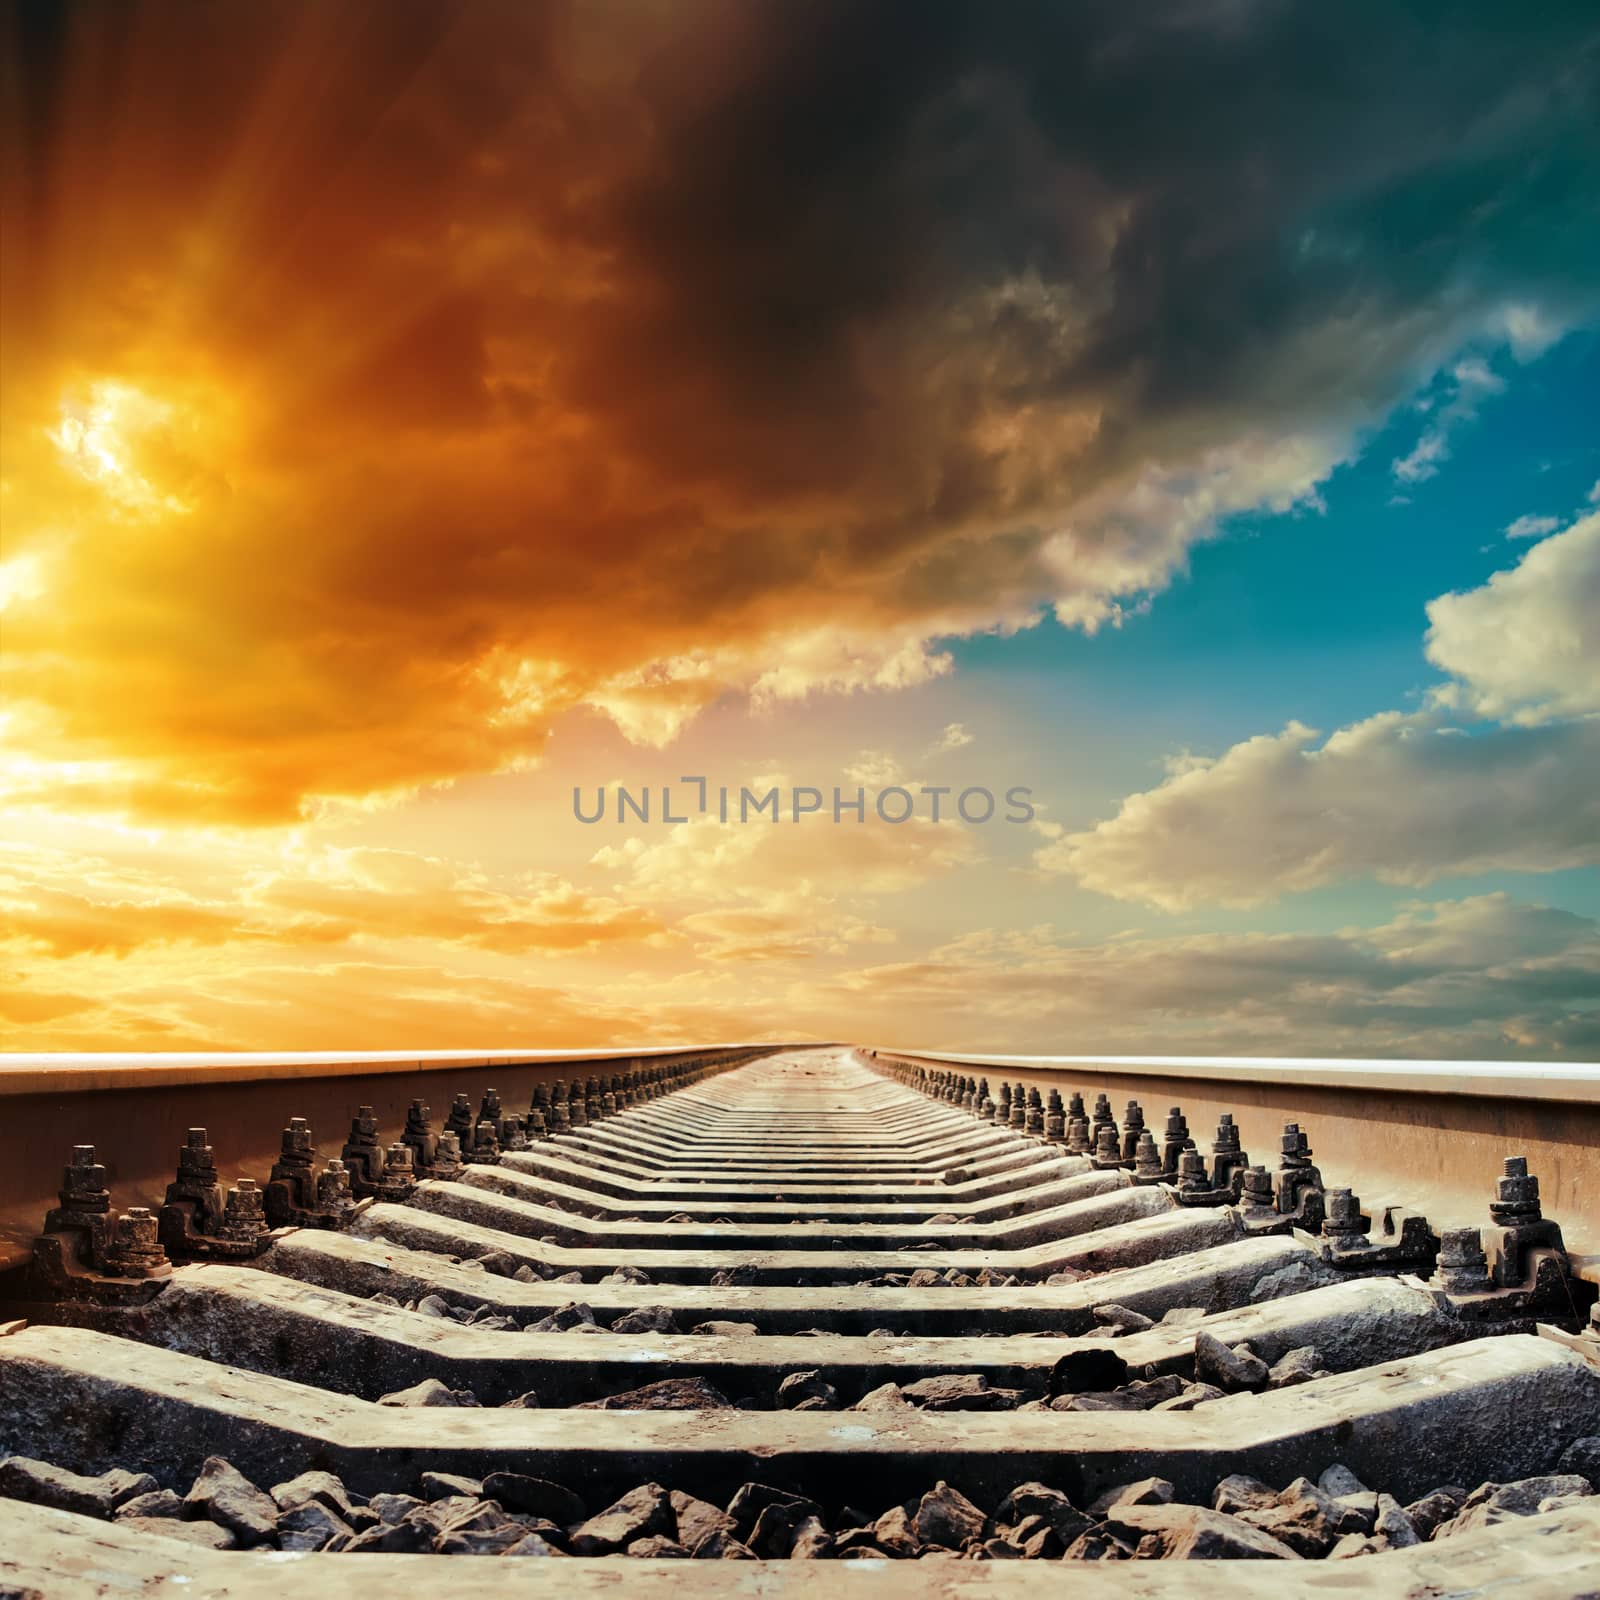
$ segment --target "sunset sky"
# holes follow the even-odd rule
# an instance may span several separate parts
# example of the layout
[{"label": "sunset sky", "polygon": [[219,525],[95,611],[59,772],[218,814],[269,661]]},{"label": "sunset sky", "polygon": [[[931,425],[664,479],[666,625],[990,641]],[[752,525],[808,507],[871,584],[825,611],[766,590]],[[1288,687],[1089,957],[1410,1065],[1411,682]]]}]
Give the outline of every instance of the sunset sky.
[{"label": "sunset sky", "polygon": [[[0,24],[0,335],[0,1050],[537,1047],[804,1037],[1003,1051],[1600,1057],[1600,12],[1592,3],[1456,6],[1221,0],[992,5],[896,0],[8,4]],[[1035,822],[616,823],[574,820],[573,786],[662,786],[690,773],[716,784],[1029,786]]]}]

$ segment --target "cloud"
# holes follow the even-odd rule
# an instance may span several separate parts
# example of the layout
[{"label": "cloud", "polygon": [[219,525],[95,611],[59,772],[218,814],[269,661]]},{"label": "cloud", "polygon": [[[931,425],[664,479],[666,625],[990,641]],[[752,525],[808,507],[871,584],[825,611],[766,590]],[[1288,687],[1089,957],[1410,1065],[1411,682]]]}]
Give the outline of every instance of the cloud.
[{"label": "cloud", "polygon": [[[1600,924],[1583,916],[1491,895],[1405,908],[1387,924],[1323,934],[1218,933],[1080,944],[1062,939],[1048,926],[1022,932],[976,931],[915,961],[865,967],[843,975],[829,989],[869,1016],[898,1019],[882,1037],[913,1046],[938,1041],[941,1048],[984,1048],[999,1027],[1013,1050],[1058,1049],[1068,1036],[1076,1053],[1164,1050],[1282,1054],[1288,1038],[1297,1053],[1472,1057],[1547,1055],[1582,1057],[1600,1033]],[[971,994],[984,994],[983,1019],[970,1018]],[[903,1017],[916,1016],[919,1033],[907,1039]]]},{"label": "cloud", "polygon": [[274,945],[286,950],[319,950],[356,941],[420,940],[511,955],[556,955],[662,941],[667,929],[650,909],[585,892],[551,874],[526,874],[511,882],[497,882],[459,863],[399,850],[326,847],[281,864],[254,867],[228,898],[203,899],[175,884],[98,869],[90,884],[65,889],[77,864],[69,858],[16,853],[0,880],[0,937],[57,959],[111,955],[119,958],[165,946]]},{"label": "cloud", "polygon": [[1471,358],[1455,365],[1443,396],[1432,408],[1435,420],[1425,429],[1410,453],[1392,463],[1393,476],[1403,484],[1412,485],[1436,476],[1442,463],[1449,458],[1451,433],[1475,418],[1484,399],[1503,392],[1506,384],[1481,359]]},{"label": "cloud", "polygon": [[[1253,736],[1214,758],[1186,754],[1171,761],[1159,787],[1125,797],[1116,815],[1085,831],[1061,834],[1034,854],[1040,872],[1069,875],[1099,893],[1179,912],[1206,903],[1243,907],[1355,877],[1413,886],[1488,871],[1556,871],[1600,861],[1600,791],[1586,776],[1600,766],[1600,719],[1600,706],[1600,513],[1528,548],[1516,565],[1473,590],[1431,600],[1425,652],[1453,680],[1432,690],[1424,713],[1383,712],[1319,740],[1318,732],[1295,721],[1278,734]],[[1507,725],[1462,729],[1446,719],[1462,709]]]},{"label": "cloud", "polygon": [[896,758],[886,752],[874,750],[862,750],[854,761],[844,768],[845,777],[851,782],[873,791],[903,783],[904,774]]},{"label": "cloud", "polygon": [[1390,884],[1423,885],[1445,878],[1496,871],[1545,872],[1600,862],[1600,792],[1588,778],[1600,762],[1600,722],[1460,732],[1433,715],[1386,712],[1338,731],[1319,744],[1316,731],[1294,722],[1281,733],[1248,738],[1216,759],[1190,758],[1155,789],[1127,797],[1114,817],[1049,844],[1034,856],[1041,871],[1068,874],[1096,892],[1177,912],[1208,903],[1242,908],[1351,878],[1373,877]]},{"label": "cloud", "polygon": [[975,738],[962,723],[949,723],[930,749],[930,754],[945,753],[971,745]]},{"label": "cloud", "polygon": [[1428,603],[1427,659],[1457,680],[1447,699],[1481,715],[1527,725],[1600,713],[1600,512],[1593,512],[1528,549],[1515,567],[1494,574],[1486,584],[1472,590],[1444,595]]},{"label": "cloud", "polygon": [[821,3],[796,16],[730,1],[343,12],[289,0],[269,8],[141,6],[132,51],[116,8],[11,11],[1,222],[30,248],[7,254],[4,392],[9,545],[29,564],[6,613],[6,683],[28,759],[9,779],[22,801],[196,823],[274,824],[540,760],[552,725],[588,705],[642,743],[663,744],[724,694],[772,707],[816,693],[890,692],[950,671],[949,637],[1027,627],[1046,614],[1091,631],[1138,613],[1227,515],[1260,507],[1315,509],[1318,486],[1372,425],[1443,370],[1459,407],[1494,348],[1525,356],[1592,311],[1593,218],[1565,202],[1593,182],[1591,19],[1577,6],[1508,37],[1491,7],[1455,16],[1446,53],[1419,22],[1364,4],[1324,8],[1313,26],[1282,8],[1159,3],[1133,29],[1116,6],[988,8]]},{"label": "cloud", "polygon": [[1518,517],[1504,529],[1507,538],[1517,540],[1535,538],[1540,538],[1549,533],[1553,532],[1561,526],[1561,519],[1545,515],[1525,514]]}]

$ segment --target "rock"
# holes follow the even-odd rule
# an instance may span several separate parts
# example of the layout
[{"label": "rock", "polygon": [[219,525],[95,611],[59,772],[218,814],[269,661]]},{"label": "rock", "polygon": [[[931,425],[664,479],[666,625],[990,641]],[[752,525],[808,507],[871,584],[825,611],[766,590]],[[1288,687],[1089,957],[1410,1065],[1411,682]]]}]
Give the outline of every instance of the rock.
[{"label": "rock", "polygon": [[874,1542],[885,1552],[905,1558],[915,1557],[918,1552],[918,1543],[911,1521],[910,1514],[905,1506],[896,1506],[878,1518],[871,1530]]},{"label": "rock", "polygon": [[599,1280],[599,1284],[621,1284],[650,1285],[654,1282],[647,1272],[635,1266],[626,1265],[616,1269]]},{"label": "rock", "polygon": [[209,1456],[184,1500],[186,1517],[192,1519],[207,1518],[232,1532],[241,1546],[267,1543],[274,1538],[279,1508],[270,1495],[260,1489],[222,1457]]},{"label": "rock", "polygon": [[1364,1535],[1358,1532],[1352,1532],[1341,1537],[1327,1554],[1326,1560],[1338,1560],[1378,1553],[1388,1548],[1385,1541],[1373,1535]]},{"label": "rock", "polygon": [[567,1553],[537,1533],[530,1532],[502,1553],[504,1558],[519,1557],[565,1557]]},{"label": "rock", "polygon": [[506,1471],[495,1471],[482,1481],[481,1492],[485,1498],[495,1501],[507,1510],[545,1518],[563,1527],[584,1520],[588,1510],[580,1496],[562,1485],[537,1477]]},{"label": "rock", "polygon": [[942,1286],[943,1282],[941,1275],[932,1269],[919,1269],[910,1275],[907,1287],[917,1289]]},{"label": "rock", "polygon": [[1111,1488],[1098,1497],[1090,1506],[1091,1513],[1102,1516],[1113,1509],[1141,1506],[1169,1504],[1174,1499],[1175,1487],[1170,1481],[1153,1476]]},{"label": "rock", "polygon": [[183,1511],[183,1499],[170,1490],[161,1489],[139,1495],[121,1504],[114,1513],[116,1520],[120,1521],[135,1517],[147,1519],[156,1518],[180,1518]]},{"label": "rock", "polygon": [[1452,1486],[1446,1486],[1435,1490],[1403,1507],[1405,1514],[1417,1532],[1419,1539],[1426,1541],[1432,1537],[1436,1528],[1449,1521],[1458,1513],[1466,1498],[1467,1490]]},{"label": "rock", "polygon": [[502,1403],[500,1409],[540,1409],[540,1402],[536,1392],[530,1391]]},{"label": "rock", "polygon": [[1421,1543],[1418,1532],[1405,1511],[1392,1496],[1380,1492],[1376,1497],[1376,1513],[1373,1526],[1373,1535],[1386,1541],[1388,1548],[1405,1548]]},{"label": "rock", "polygon": [[732,1408],[732,1402],[703,1379],[697,1377],[660,1380],[642,1387],[598,1400],[584,1402],[571,1409],[638,1410],[684,1409],[693,1410]]},{"label": "rock", "polygon": [[1165,1504],[1121,1506],[1110,1512],[1100,1532],[1134,1545],[1140,1556],[1147,1555],[1144,1540],[1154,1539],[1157,1554],[1164,1559],[1302,1559],[1290,1546],[1238,1517],[1198,1506]]},{"label": "rock", "polygon": [[911,1519],[912,1531],[919,1542],[939,1544],[957,1549],[969,1538],[983,1538],[989,1520],[980,1509],[944,1480],[939,1480],[933,1489],[923,1495]]},{"label": "rock", "polygon": [[1083,1534],[1067,1548],[1062,1560],[1085,1560],[1130,1559],[1134,1549],[1097,1530]]},{"label": "rock", "polygon": [[717,1532],[731,1533],[734,1526],[734,1519],[714,1504],[697,1498],[682,1491],[674,1490],[669,1497],[675,1516],[678,1541],[690,1550],[696,1552],[701,1542]]},{"label": "rock", "polygon": [[583,1284],[584,1280],[582,1272],[578,1270],[571,1270],[557,1275],[548,1280],[557,1283]]},{"label": "rock", "polygon": [[811,1409],[838,1409],[839,1401],[837,1390],[825,1380],[819,1370],[810,1370],[790,1374],[781,1381],[776,1394],[777,1406],[782,1409],[797,1409],[802,1402],[821,1401],[821,1406],[813,1405]]},{"label": "rock", "polygon": [[987,1378],[979,1374],[929,1376],[900,1386],[902,1396],[915,1404],[925,1405],[931,1402],[967,1398],[983,1394],[989,1387]]},{"label": "rock", "polygon": [[432,1550],[435,1531],[427,1522],[404,1520],[397,1524],[386,1523],[358,1534],[344,1548],[344,1552],[401,1553],[405,1554],[420,1553]]},{"label": "rock", "polygon": [[1268,1369],[1267,1388],[1273,1390],[1294,1386],[1311,1381],[1323,1372],[1318,1354],[1314,1346],[1292,1348]]},{"label": "rock", "polygon": [[689,1333],[696,1335],[709,1335],[729,1337],[758,1335],[760,1330],[757,1324],[747,1322],[714,1319],[693,1325]]},{"label": "rock", "polygon": [[789,1559],[827,1559],[833,1552],[833,1539],[817,1516],[807,1516],[796,1526],[789,1553]]},{"label": "rock", "polygon": [[403,1494],[381,1493],[370,1498],[369,1507],[383,1523],[393,1525],[402,1522],[409,1513],[425,1503],[414,1496]]},{"label": "rock", "polygon": [[801,1507],[801,1515],[820,1515],[820,1507],[813,1501],[793,1491],[758,1482],[752,1481],[742,1485],[729,1502],[726,1513],[732,1521],[734,1534],[743,1542],[749,1543],[762,1513],[772,1506],[788,1505]]},{"label": "rock", "polygon": [[1558,1460],[1555,1471],[1560,1475],[1575,1474],[1588,1479],[1592,1487],[1600,1492],[1600,1435],[1590,1435],[1573,1441]]},{"label": "rock", "polygon": [[1589,1496],[1574,1494],[1549,1496],[1540,1501],[1536,1509],[1539,1514],[1560,1510],[1579,1504]]},{"label": "rock", "polygon": [[1072,1269],[1059,1269],[1052,1272],[1043,1279],[1044,1286],[1066,1286],[1079,1282],[1089,1274]]},{"label": "rock", "polygon": [[670,1558],[688,1559],[691,1553],[675,1540],[662,1535],[652,1535],[634,1541],[626,1547],[625,1555],[638,1559]]},{"label": "rock", "polygon": [[437,1294],[429,1294],[417,1302],[415,1309],[418,1314],[438,1319],[450,1319],[453,1310],[447,1300]]},{"label": "rock", "polygon": [[95,1477],[77,1474],[38,1460],[14,1454],[0,1463],[0,1496],[103,1519],[110,1518],[117,1508],[132,1499],[158,1491],[158,1483],[151,1475],[116,1469]]},{"label": "rock", "polygon": [[1059,1559],[1064,1553],[1066,1546],[1058,1533],[1042,1517],[1032,1516],[1025,1519],[1010,1530],[1003,1542],[1018,1550],[1024,1559]]},{"label": "rock", "polygon": [[420,1477],[420,1486],[428,1502],[438,1502],[452,1498],[480,1499],[483,1495],[482,1482],[463,1475],[433,1471],[424,1471]]},{"label": "rock", "polygon": [[1366,1485],[1347,1467],[1339,1462],[1329,1466],[1319,1477],[1317,1483],[1322,1492],[1334,1498],[1368,1493]]},{"label": "rock", "polygon": [[1167,1375],[1150,1380],[1134,1382],[1105,1393],[1078,1394],[1066,1397],[1066,1404],[1052,1403],[1052,1409],[1075,1411],[1138,1411],[1152,1409],[1159,1404],[1180,1397],[1186,1386],[1181,1378],[1174,1375]]},{"label": "rock", "polygon": [[676,1333],[680,1331],[674,1314],[669,1308],[660,1305],[638,1308],[619,1318],[611,1324],[611,1331],[620,1334],[662,1333]]},{"label": "rock", "polygon": [[1212,1383],[1226,1391],[1255,1390],[1264,1387],[1268,1377],[1268,1367],[1243,1343],[1231,1349],[1205,1330],[1197,1330],[1195,1337],[1194,1363],[1196,1380]]},{"label": "rock", "polygon": [[[977,1561],[1008,1560],[1026,1559],[1028,1552],[1026,1548],[1012,1540],[996,1536],[980,1542],[970,1548],[968,1558]],[[1046,1528],[1045,1537],[1055,1537]]]},{"label": "rock", "polygon": [[581,1325],[594,1326],[596,1322],[594,1312],[587,1304],[573,1301],[567,1303],[540,1320],[527,1325],[525,1332],[556,1332],[569,1331]]},{"label": "rock", "polygon": [[118,1520],[120,1526],[136,1532],[152,1534],[215,1550],[229,1550],[237,1547],[238,1541],[230,1531],[207,1520],[182,1521],[166,1517],[135,1517]]},{"label": "rock", "polygon": [[1503,1484],[1486,1483],[1467,1497],[1460,1512],[1446,1529],[1440,1529],[1436,1537],[1453,1537],[1512,1519],[1537,1514],[1542,1500],[1558,1497],[1590,1497],[1594,1491],[1588,1480],[1576,1474],[1554,1474],[1527,1478]]},{"label": "rock", "polygon": [[984,1390],[970,1394],[962,1394],[925,1402],[924,1409],[931,1412],[1014,1411],[1032,1397],[1024,1390],[990,1386]]},{"label": "rock", "polygon": [[1125,1306],[1112,1302],[1096,1306],[1093,1313],[1095,1321],[1113,1330],[1120,1335],[1146,1331],[1156,1325],[1152,1318]]},{"label": "rock", "polygon": [[472,1494],[446,1495],[408,1512],[405,1520],[411,1524],[423,1527],[432,1537],[459,1523],[475,1517],[487,1509],[493,1510],[494,1514],[490,1519],[491,1524],[506,1520],[495,1508],[488,1508],[487,1502]]},{"label": "rock", "polygon": [[1057,1360],[1051,1371],[1047,1391],[1051,1396],[1115,1390],[1129,1381],[1129,1369],[1125,1360],[1113,1350],[1105,1348],[1089,1348],[1071,1352]]},{"label": "rock", "polygon": [[1164,1411],[1179,1411],[1192,1409],[1197,1405],[1224,1398],[1224,1392],[1214,1385],[1207,1383],[1190,1383],[1185,1386],[1176,1398],[1162,1401],[1153,1409]]},{"label": "rock", "polygon": [[310,1501],[322,1504],[342,1519],[348,1521],[354,1509],[354,1505],[342,1481],[331,1472],[312,1470],[274,1486],[269,1492],[280,1509],[287,1510]]},{"label": "rock", "polygon": [[1271,1508],[1241,1512],[1243,1519],[1285,1543],[1304,1557],[1315,1558],[1326,1555],[1344,1534],[1355,1532],[1365,1535],[1371,1532],[1371,1517],[1329,1496],[1307,1478],[1299,1477],[1280,1493],[1276,1505]]},{"label": "rock", "polygon": [[718,1269],[711,1275],[710,1286],[717,1287],[751,1286],[757,1282],[757,1270],[750,1266],[736,1266]]},{"label": "rock", "polygon": [[1277,1505],[1278,1493],[1260,1480],[1236,1473],[1223,1479],[1217,1484],[1212,1497],[1212,1509],[1225,1514],[1235,1514],[1241,1511],[1265,1510]]},{"label": "rock", "polygon": [[479,1403],[471,1390],[452,1390],[436,1378],[427,1378],[408,1388],[382,1396],[376,1401],[379,1405],[395,1407],[476,1407]]},{"label": "rock", "polygon": [[320,1551],[336,1537],[350,1537],[354,1531],[343,1518],[319,1500],[308,1499],[281,1512],[277,1522],[278,1543],[281,1549],[291,1551]]},{"label": "rock", "polygon": [[571,1545],[575,1555],[605,1555],[625,1548],[636,1540],[658,1535],[672,1536],[677,1529],[669,1493],[658,1484],[648,1483],[630,1491],[597,1515],[586,1520],[573,1530]]},{"label": "rock", "polygon": [[1041,1483],[1030,1481],[1014,1487],[996,1509],[994,1521],[999,1525],[1022,1524],[1037,1518],[1053,1529],[1064,1545],[1070,1544],[1092,1526],[1092,1519],[1076,1508],[1064,1493]]},{"label": "rock", "polygon": [[1204,1307],[1190,1306],[1170,1307],[1159,1320],[1161,1326],[1187,1326],[1204,1320],[1208,1314]]},{"label": "rock", "polygon": [[726,1531],[718,1530],[709,1535],[693,1548],[692,1557],[697,1560],[714,1559],[757,1560],[754,1552]]},{"label": "rock", "polygon": [[530,1264],[522,1264],[511,1274],[513,1281],[524,1283],[537,1281],[537,1275]]},{"label": "rock", "polygon": [[854,1411],[908,1410],[913,1408],[896,1383],[888,1382],[870,1391],[847,1409]]},{"label": "rock", "polygon": [[812,1502],[794,1499],[768,1505],[761,1511],[752,1529],[744,1541],[759,1559],[787,1559],[800,1527],[805,1522],[820,1522]]}]

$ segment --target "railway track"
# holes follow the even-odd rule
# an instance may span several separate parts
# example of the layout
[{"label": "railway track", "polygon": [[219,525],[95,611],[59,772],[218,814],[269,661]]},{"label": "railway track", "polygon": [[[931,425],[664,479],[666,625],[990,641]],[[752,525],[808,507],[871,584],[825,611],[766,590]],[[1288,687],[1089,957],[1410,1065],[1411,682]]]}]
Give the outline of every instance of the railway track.
[{"label": "railway track", "polygon": [[525,1106],[456,1095],[446,1120],[416,1101],[401,1129],[357,1108],[340,1154],[292,1120],[268,1177],[227,1185],[218,1174],[228,1129],[189,1133],[161,1204],[119,1210],[93,1146],[76,1147],[30,1260],[0,1284],[0,1595],[279,1595],[286,1580],[324,1592],[500,1592],[508,1581],[573,1594],[831,1592],[846,1579],[817,1562],[849,1562],[875,1595],[1041,1593],[1084,1560],[1107,1595],[1190,1595],[1193,1559],[1217,1559],[1234,1594],[1600,1595],[1600,1312],[1518,1149],[1483,1173],[1481,1215],[1463,1227],[1363,1201],[1317,1164],[1309,1126],[1287,1125],[1271,1153],[1247,1148],[1231,1120],[1202,1129],[1152,1094],[1159,1116],[1063,1075],[1051,1085],[831,1047],[722,1057],[536,1085]]}]

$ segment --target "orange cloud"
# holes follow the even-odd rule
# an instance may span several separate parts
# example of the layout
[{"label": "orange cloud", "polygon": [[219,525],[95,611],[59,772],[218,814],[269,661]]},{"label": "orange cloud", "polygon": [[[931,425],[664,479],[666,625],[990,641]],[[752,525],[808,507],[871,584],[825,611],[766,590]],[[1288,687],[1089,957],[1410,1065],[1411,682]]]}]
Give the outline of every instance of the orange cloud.
[{"label": "orange cloud", "polygon": [[[1419,282],[1341,296],[1326,275],[1382,269],[1359,247],[1283,277],[1281,246],[1314,168],[1354,165],[1345,93],[1296,105],[1292,148],[1270,133],[1298,38],[1265,15],[1215,32],[1194,13],[1172,19],[1193,69],[1127,49],[1097,15],[999,11],[977,23],[892,6],[779,12],[726,3],[406,9],[284,2],[267,8],[142,4],[14,10],[3,101],[4,377],[7,688],[17,716],[4,780],[18,802],[197,823],[274,824],[538,760],[552,725],[579,704],[604,709],[633,739],[660,744],[723,694],[774,701],[917,684],[950,668],[941,638],[1059,618],[1090,630],[1137,608],[1229,511],[1308,504],[1363,420],[1402,393],[1425,354],[1503,315],[1483,242],[1471,295]],[[1363,70],[1407,85],[1361,133],[1389,196],[1397,160],[1447,139],[1444,109],[1416,96],[1410,64],[1362,44]],[[1506,66],[1502,133],[1514,140],[1549,102]],[[1203,114],[1218,70],[1264,103],[1224,119]],[[1567,60],[1552,31],[1525,44],[1527,82]],[[1388,352],[1390,368],[1338,377],[1352,344]],[[1111,53],[1123,64],[1113,105],[1087,65]],[[1098,105],[1081,124],[1045,108]],[[1132,145],[1121,112],[1143,107]]]}]

